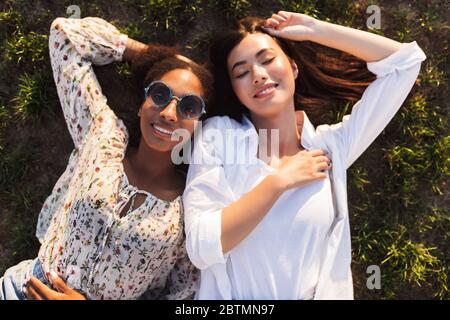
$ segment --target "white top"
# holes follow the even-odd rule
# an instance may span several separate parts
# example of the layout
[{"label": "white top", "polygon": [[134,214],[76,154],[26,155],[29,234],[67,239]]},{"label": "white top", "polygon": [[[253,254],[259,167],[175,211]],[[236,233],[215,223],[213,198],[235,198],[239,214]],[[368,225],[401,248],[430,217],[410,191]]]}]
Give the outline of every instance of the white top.
[{"label": "white top", "polygon": [[[159,198],[130,184],[124,171],[123,162],[128,142],[128,133],[124,124],[109,107],[93,70],[93,65],[105,65],[122,59],[128,36],[120,33],[116,27],[104,20],[96,17],[87,17],[82,19],[56,18],[51,25],[49,40],[50,59],[55,82],[63,113],[75,146],[66,169],[55,185],[51,194],[46,200],[40,213],[36,234],[42,244],[38,255],[45,272],[56,271],[71,287],[81,291],[88,299],[134,299],[143,296],[147,298],[176,299],[192,298],[197,289],[199,272],[190,262],[185,249],[181,196],[170,202]],[[120,211],[139,193],[146,195],[146,200],[138,207],[120,218]]]},{"label": "white top", "polygon": [[[411,43],[403,43],[400,50],[380,61],[367,63],[368,69],[378,76],[369,86],[355,105],[350,115],[345,116],[342,122],[332,125],[322,125],[314,128],[305,114],[300,143],[307,149],[323,149],[329,152],[334,164],[325,180],[315,182],[308,186],[287,191],[278,200],[261,222],[240,244],[224,255],[221,246],[221,213],[223,208],[240,198],[260,182],[273,169],[257,158],[258,136],[253,125],[246,116],[241,124],[228,117],[213,117],[203,125],[203,134],[195,139],[194,162],[200,155],[207,164],[190,164],[187,185],[184,193],[186,244],[189,257],[201,271],[201,284],[198,299],[353,299],[353,289],[351,271],[351,243],[347,200],[346,171],[391,121],[412,88],[419,73],[421,61],[425,60],[426,56],[415,41]],[[233,164],[227,160],[230,153],[249,155],[245,163]],[[226,137],[222,140],[218,139],[218,131]]]}]

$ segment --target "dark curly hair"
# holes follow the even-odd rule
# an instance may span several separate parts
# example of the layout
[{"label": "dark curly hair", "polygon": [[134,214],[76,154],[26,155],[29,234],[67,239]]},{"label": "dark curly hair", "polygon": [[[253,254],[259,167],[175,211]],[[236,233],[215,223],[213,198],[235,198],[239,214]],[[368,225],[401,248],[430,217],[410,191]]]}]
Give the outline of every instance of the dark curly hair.
[{"label": "dark curly hair", "polygon": [[131,119],[124,119],[130,134],[130,138],[129,145],[136,147],[140,140],[141,135],[137,111],[144,101],[144,88],[153,81],[159,79],[168,72],[175,69],[183,69],[188,70],[197,76],[201,83],[204,93],[204,99],[207,107],[212,100],[213,94],[213,78],[210,72],[206,66],[198,64],[193,61],[187,61],[177,58],[176,55],[182,55],[181,51],[177,45],[172,47],[155,44],[149,44],[147,50],[143,52],[132,61],[131,66],[131,76],[132,90],[138,99],[138,105]]},{"label": "dark curly hair", "polygon": [[[117,65],[94,66],[95,72],[101,84],[102,90],[108,99],[108,103],[111,108],[124,123],[128,130],[129,136],[128,147],[138,148],[141,136],[140,125],[140,120],[137,114],[140,107],[144,101],[144,88],[151,82],[160,78],[169,71],[176,69],[184,69],[189,70],[195,74],[199,79],[202,85],[207,110],[211,104],[213,96],[213,78],[208,68],[204,65],[200,65],[192,61],[188,62],[178,59],[175,55],[182,55],[181,50],[176,46],[167,46],[155,44],[149,44],[147,50],[136,57],[130,64],[130,68],[131,74],[127,76],[118,76],[117,69]],[[130,149],[131,148],[127,148],[127,153]]]}]

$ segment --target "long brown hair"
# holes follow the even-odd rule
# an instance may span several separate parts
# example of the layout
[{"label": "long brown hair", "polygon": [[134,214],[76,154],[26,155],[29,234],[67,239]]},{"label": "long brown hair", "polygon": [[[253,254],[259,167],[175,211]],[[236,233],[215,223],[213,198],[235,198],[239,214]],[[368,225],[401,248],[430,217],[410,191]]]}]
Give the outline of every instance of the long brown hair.
[{"label": "long brown hair", "polygon": [[[345,103],[359,100],[366,87],[375,79],[375,75],[368,71],[365,62],[349,54],[328,48],[309,41],[295,42],[273,37],[287,56],[295,61],[299,69],[299,74],[296,80],[294,102],[296,110],[304,110],[314,125],[332,122],[332,112],[340,109]],[[240,122],[243,114],[249,114],[248,109],[239,101],[232,88],[227,66],[227,60],[230,52],[237,45],[249,34],[260,33],[267,33],[262,28],[266,20],[256,17],[248,17],[241,20],[231,29],[216,36],[210,48],[210,60],[215,84],[216,100],[209,110],[208,116],[226,115]]]}]

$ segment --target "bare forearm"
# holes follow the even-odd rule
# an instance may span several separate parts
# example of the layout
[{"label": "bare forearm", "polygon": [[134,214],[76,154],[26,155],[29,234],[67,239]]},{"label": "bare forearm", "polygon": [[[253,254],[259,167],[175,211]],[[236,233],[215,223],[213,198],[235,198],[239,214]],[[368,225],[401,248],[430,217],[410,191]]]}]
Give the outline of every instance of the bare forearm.
[{"label": "bare forearm", "polygon": [[223,254],[229,251],[247,237],[264,217],[272,207],[282,193],[284,189],[275,176],[269,175],[257,186],[231,205],[223,209],[222,213],[221,236],[221,241]]},{"label": "bare forearm", "polygon": [[[147,51],[151,45],[145,44],[133,39],[129,38],[127,40],[126,48],[123,55],[122,61],[126,61],[130,62],[139,57],[142,53],[143,52]],[[179,54],[175,54],[175,57],[185,62],[192,64],[194,64],[194,62],[190,59],[185,56]]]},{"label": "bare forearm", "polygon": [[146,50],[147,49],[147,45],[136,40],[129,38],[127,40],[126,48],[123,55],[123,61],[131,61],[141,54],[141,52]]},{"label": "bare forearm", "polygon": [[367,62],[371,62],[378,61],[390,55],[399,50],[401,43],[391,39],[368,32],[338,25],[322,21],[317,21],[317,31],[311,40],[320,44],[349,53]]}]

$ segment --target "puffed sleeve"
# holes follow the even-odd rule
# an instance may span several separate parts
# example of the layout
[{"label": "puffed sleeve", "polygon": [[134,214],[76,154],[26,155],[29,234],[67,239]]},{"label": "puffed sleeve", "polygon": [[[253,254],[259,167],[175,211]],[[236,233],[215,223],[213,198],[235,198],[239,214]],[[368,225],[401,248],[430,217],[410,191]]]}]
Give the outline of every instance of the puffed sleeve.
[{"label": "puffed sleeve", "polygon": [[202,129],[202,134],[197,136],[194,142],[194,153],[189,168],[183,199],[185,216],[186,246],[189,257],[195,266],[201,269],[205,269],[214,264],[222,264],[226,262],[227,254],[223,254],[221,243],[221,223],[222,209],[236,201],[235,196],[226,178],[223,163],[223,144],[221,139],[224,135],[223,117],[215,117],[206,121]]},{"label": "puffed sleeve", "polygon": [[101,123],[104,119],[98,115],[105,110],[112,114],[106,103],[106,98],[103,94],[91,65],[103,65],[121,60],[127,41],[127,35],[120,33],[115,26],[100,18],[94,17],[87,17],[82,19],[64,18],[59,17],[53,21],[50,28],[49,45],[49,50],[52,69],[57,90],[65,119],[76,148],[80,145],[92,126],[93,122]]},{"label": "puffed sleeve", "polygon": [[[90,132],[95,131],[96,135],[89,135],[100,148],[105,144],[100,141],[107,141],[113,144],[118,141],[123,144],[127,137],[127,133],[122,124],[108,106],[91,65],[101,65],[121,60],[127,41],[127,35],[121,33],[111,24],[102,19],[94,17],[88,17],[81,19],[57,18],[51,23],[49,41],[49,52],[53,74],[64,117],[75,146],[69,160],[69,165],[54,187],[52,195],[47,198],[39,215],[36,231],[37,238],[42,242],[61,199],[70,183],[71,171],[78,158],[79,148]],[[110,140],[112,133],[114,137]]]},{"label": "puffed sleeve", "polygon": [[331,133],[342,151],[343,161],[348,169],[369,146],[389,123],[401,106],[412,88],[418,75],[421,63],[426,57],[424,53],[415,41],[410,43],[403,43],[398,51],[379,61],[367,63],[368,69],[377,76],[376,80],[367,87],[362,97],[353,107],[351,114],[344,117],[342,122],[330,126],[324,125],[317,128],[318,132],[326,133]]}]

